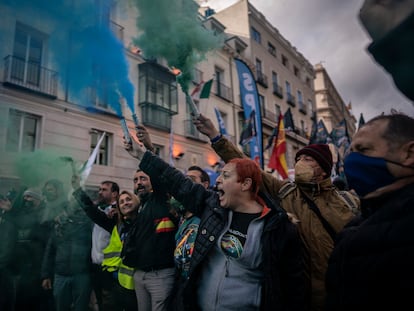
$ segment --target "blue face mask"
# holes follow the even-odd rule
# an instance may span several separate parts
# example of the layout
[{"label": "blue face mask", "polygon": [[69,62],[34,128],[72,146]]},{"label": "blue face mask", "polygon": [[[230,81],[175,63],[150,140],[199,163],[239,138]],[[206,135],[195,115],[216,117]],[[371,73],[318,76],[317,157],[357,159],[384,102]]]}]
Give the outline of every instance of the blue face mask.
[{"label": "blue face mask", "polygon": [[344,165],[345,176],[349,185],[350,189],[354,189],[359,196],[363,197],[377,189],[393,183],[396,179],[389,171],[387,167],[387,162],[391,162],[382,158],[374,157],[370,157],[357,152],[352,152],[345,158]]}]

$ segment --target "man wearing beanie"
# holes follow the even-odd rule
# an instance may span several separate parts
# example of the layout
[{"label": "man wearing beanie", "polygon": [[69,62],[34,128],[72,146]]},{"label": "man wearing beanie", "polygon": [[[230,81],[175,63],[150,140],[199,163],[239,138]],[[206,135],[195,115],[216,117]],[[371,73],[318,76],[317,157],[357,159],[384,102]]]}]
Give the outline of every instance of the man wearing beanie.
[{"label": "man wearing beanie", "polygon": [[44,290],[41,286],[41,278],[40,274],[42,259],[52,227],[52,222],[47,222],[43,221],[44,215],[47,207],[41,189],[36,187],[31,187],[19,192],[12,205],[11,210],[7,212],[10,220],[13,222],[17,231],[17,238],[14,250],[14,257],[12,270],[14,281],[14,310],[50,310],[53,302],[52,293]]},{"label": "man wearing beanie", "polygon": [[[332,251],[334,236],[350,221],[353,216],[348,202],[344,199],[333,185],[330,177],[333,164],[329,146],[325,144],[314,144],[306,146],[298,151],[295,158],[295,181],[286,180],[282,181],[267,173],[262,172],[263,181],[261,191],[266,192],[272,196],[280,198],[282,207],[288,214],[293,222],[297,224],[304,248],[304,262],[308,277],[310,294],[308,310],[324,310],[325,298],[325,275],[328,263],[328,259]],[[214,126],[211,120],[201,115],[193,122],[198,130],[210,138],[213,148],[220,157],[226,162],[234,158],[244,157],[243,153],[225,137],[221,136],[219,132]]]}]

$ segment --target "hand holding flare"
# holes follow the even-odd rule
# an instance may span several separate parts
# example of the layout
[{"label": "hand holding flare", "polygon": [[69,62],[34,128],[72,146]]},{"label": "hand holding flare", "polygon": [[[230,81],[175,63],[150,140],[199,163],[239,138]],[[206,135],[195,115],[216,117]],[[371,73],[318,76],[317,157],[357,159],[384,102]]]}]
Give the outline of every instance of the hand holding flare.
[{"label": "hand holding flare", "polygon": [[[141,143],[140,142],[138,138],[134,137],[132,138],[130,142],[128,141],[124,138],[124,148],[132,157],[137,159],[140,161],[141,161],[143,157],[146,150],[145,146]],[[141,134],[137,134],[137,136],[139,135]]]}]

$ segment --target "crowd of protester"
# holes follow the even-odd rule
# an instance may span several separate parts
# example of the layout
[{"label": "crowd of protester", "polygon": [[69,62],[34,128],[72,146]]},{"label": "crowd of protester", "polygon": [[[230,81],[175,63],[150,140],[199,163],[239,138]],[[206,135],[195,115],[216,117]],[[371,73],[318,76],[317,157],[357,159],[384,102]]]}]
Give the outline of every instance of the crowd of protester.
[{"label": "crowd of protester", "polygon": [[[216,129],[211,120],[200,114],[192,120],[196,128],[210,139],[212,147],[225,163],[213,189],[207,174],[201,167],[191,166],[184,174],[154,154],[149,132],[142,126],[138,126],[132,141],[124,141],[124,150],[137,160],[137,171],[131,172],[133,192],[120,189],[116,182],[105,180],[100,184],[97,200],[93,200],[80,185],[79,176],[73,175],[71,181],[73,192],[69,195],[62,180],[52,179],[37,187],[23,187],[0,197],[0,311],[70,311],[269,310],[326,311],[389,310],[412,309],[414,270],[414,119],[400,112],[376,116],[360,127],[352,140],[350,152],[345,160],[344,169],[346,180],[331,180],[332,154],[327,144],[306,145],[295,154],[295,180],[280,180],[262,170]],[[413,1],[381,1],[369,0],[364,2],[360,15],[361,22],[374,40],[369,49],[377,61],[391,73],[397,86],[407,96],[412,98],[413,48]],[[389,56],[399,50],[398,58]]]}]

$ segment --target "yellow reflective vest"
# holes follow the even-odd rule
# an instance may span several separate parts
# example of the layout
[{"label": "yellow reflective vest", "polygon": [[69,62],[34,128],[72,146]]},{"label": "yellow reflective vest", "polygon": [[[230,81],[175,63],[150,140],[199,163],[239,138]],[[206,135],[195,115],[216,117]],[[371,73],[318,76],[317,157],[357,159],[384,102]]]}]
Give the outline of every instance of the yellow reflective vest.
[{"label": "yellow reflective vest", "polygon": [[103,270],[110,272],[118,271],[118,281],[121,286],[127,289],[134,290],[134,278],[133,280],[134,269],[123,264],[121,259],[122,243],[118,232],[117,225],[113,228],[108,246],[103,250],[104,258],[102,264]]}]

